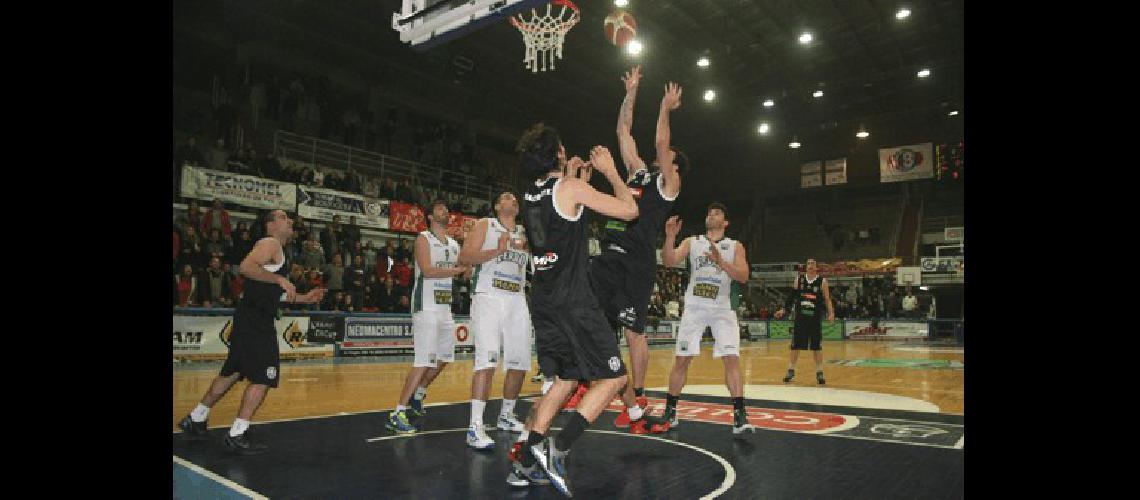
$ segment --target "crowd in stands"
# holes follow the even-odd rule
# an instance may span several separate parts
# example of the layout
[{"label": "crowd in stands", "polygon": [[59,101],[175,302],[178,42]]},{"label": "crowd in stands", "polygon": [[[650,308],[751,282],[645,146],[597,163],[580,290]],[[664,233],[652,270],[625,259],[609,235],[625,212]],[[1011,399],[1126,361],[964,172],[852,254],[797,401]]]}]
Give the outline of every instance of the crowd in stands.
[{"label": "crowd in stands", "polygon": [[[290,265],[289,278],[300,294],[320,285],[329,289],[323,303],[310,305],[286,304],[286,309],[362,312],[409,312],[412,275],[412,237],[386,240],[375,245],[373,240],[364,240],[353,216],[345,225],[338,216],[322,230],[317,231],[298,215],[294,224],[294,237],[285,247]],[[231,225],[229,214],[220,200],[216,200],[211,208],[203,212],[195,199],[189,201],[186,213],[179,217],[173,228],[174,286],[174,305],[185,307],[232,307],[241,295],[245,278],[238,273],[238,267],[253,245],[251,230],[243,220]],[[201,234],[209,235],[203,241]]]},{"label": "crowd in stands", "polygon": [[[338,216],[319,232],[300,216],[296,216],[293,239],[285,246],[291,266],[289,277],[300,294],[320,285],[329,289],[323,303],[310,305],[286,304],[285,309],[357,312],[409,312],[413,269],[413,235],[391,239],[363,239],[354,216],[345,224]],[[173,228],[173,305],[185,307],[233,307],[242,292],[244,279],[236,270],[254,245],[251,229],[245,221],[234,222],[221,200],[214,200],[209,208],[203,208],[197,200],[189,199],[185,213],[180,215]],[[923,318],[933,314],[932,296],[897,286],[892,276],[863,277],[861,283],[830,286],[836,317],[849,319],[892,318]],[[649,316],[662,319],[679,319],[684,309],[684,292],[689,280],[687,269],[659,267],[648,310]],[[745,319],[768,319],[784,305],[767,296],[745,295],[740,302],[739,315]],[[472,281],[461,277],[454,280],[454,314],[469,314]],[[600,234],[594,224],[589,231],[594,239]],[[789,288],[784,290],[786,296],[794,292]]]}]

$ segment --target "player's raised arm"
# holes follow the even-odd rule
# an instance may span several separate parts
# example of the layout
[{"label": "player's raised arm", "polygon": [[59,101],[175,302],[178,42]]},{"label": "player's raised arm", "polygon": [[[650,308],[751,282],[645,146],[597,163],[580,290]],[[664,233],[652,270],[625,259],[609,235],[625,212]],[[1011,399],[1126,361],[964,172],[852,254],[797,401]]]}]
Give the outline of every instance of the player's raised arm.
[{"label": "player's raised arm", "polygon": [[617,125],[617,133],[622,160],[629,174],[646,167],[645,164],[637,152],[636,145],[631,133],[634,104],[641,75],[639,64],[633,68],[621,78],[625,86],[626,94],[620,109]]}]

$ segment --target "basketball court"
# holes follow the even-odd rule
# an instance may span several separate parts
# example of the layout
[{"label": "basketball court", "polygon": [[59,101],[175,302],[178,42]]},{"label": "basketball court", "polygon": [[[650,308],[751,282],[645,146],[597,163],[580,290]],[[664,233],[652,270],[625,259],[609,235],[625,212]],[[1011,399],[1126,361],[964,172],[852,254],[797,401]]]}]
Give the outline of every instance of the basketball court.
[{"label": "basketball court", "polygon": [[[711,342],[692,365],[678,410],[682,424],[663,435],[633,435],[612,425],[622,405],[616,400],[581,439],[570,468],[576,495],[593,498],[962,498],[963,494],[963,368],[919,366],[913,360],[965,362],[963,354],[928,346],[929,352],[915,352],[916,342],[826,341],[824,348],[829,383],[817,386],[806,363],[795,381],[783,385],[789,341],[755,341],[741,349],[749,420],[759,431],[737,436],[730,432],[731,414],[720,361],[711,359]],[[497,445],[491,452],[468,449],[464,440],[469,410],[471,361],[459,360],[443,372],[430,389],[422,432],[409,436],[396,436],[383,427],[409,364],[406,360],[306,360],[282,365],[282,384],[264,402],[252,429],[273,447],[270,453],[248,458],[229,455],[220,439],[236,414],[240,393],[230,393],[211,412],[211,440],[188,442],[173,432],[175,497],[207,496],[317,498],[524,498],[560,498],[552,487],[513,489],[504,482],[508,472],[506,453],[515,435],[489,430]],[[221,363],[186,363],[175,368],[172,422],[176,424],[207,388]],[[652,348],[647,389],[653,414],[661,414],[672,352],[670,348]],[[526,381],[520,403],[529,407],[541,384]],[[502,373],[496,373],[488,412],[497,412]],[[848,366],[845,361],[878,359],[878,366]]]}]

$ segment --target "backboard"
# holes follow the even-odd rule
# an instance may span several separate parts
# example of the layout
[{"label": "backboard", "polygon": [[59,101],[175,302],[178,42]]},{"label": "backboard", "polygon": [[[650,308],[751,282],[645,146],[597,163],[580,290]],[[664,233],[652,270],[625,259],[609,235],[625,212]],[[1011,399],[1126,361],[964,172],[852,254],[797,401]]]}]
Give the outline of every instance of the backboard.
[{"label": "backboard", "polygon": [[509,16],[524,10],[534,8],[549,2],[549,0],[403,0],[401,11],[393,13],[392,26],[400,35],[400,40],[411,45],[414,50],[424,50],[460,37],[496,22],[506,23]]}]

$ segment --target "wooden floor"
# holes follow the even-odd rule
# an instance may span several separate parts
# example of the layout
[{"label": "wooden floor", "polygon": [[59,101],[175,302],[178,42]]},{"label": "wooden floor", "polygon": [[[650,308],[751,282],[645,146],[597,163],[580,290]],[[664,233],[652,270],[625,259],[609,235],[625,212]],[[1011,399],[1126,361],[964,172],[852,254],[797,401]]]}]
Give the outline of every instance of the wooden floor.
[{"label": "wooden floor", "polygon": [[[361,363],[281,364],[280,388],[271,391],[254,418],[258,421],[387,410],[393,408],[411,362],[382,362],[378,357],[375,362]],[[960,369],[926,369],[861,367],[832,364],[827,360],[884,359],[919,359],[964,361],[964,354],[948,352],[915,352],[891,349],[899,343],[868,341],[825,341],[823,347],[827,387],[905,396],[937,405],[942,413],[963,414],[964,371]],[[746,385],[784,385],[782,379],[788,365],[790,340],[745,342],[740,356]],[[180,365],[173,373],[173,421],[174,425],[195,406],[217,373],[221,363]],[[470,400],[471,360],[460,360],[448,366],[429,389],[427,404]],[[715,385],[724,383],[723,364],[712,358],[710,345],[702,345],[702,353],[691,365],[687,385]],[[646,387],[665,387],[673,360],[672,349],[651,348]],[[235,416],[245,382],[239,382],[211,411],[210,426],[228,426]],[[790,385],[816,387],[811,352],[805,351],[797,362],[797,378]],[[537,394],[541,384],[530,382],[533,368],[523,385],[522,394]],[[502,372],[497,372],[493,384],[492,399],[501,397]]]}]

